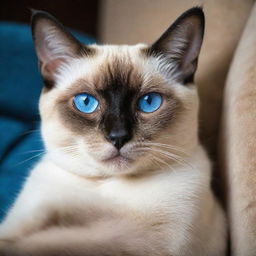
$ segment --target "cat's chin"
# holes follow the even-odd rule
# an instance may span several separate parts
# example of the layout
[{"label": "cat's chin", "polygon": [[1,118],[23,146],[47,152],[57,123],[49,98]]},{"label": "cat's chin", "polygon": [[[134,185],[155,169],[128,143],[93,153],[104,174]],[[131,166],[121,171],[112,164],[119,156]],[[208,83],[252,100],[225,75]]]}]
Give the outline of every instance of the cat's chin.
[{"label": "cat's chin", "polygon": [[117,170],[118,172],[127,171],[127,169],[129,169],[134,161],[134,160],[131,159],[127,157],[123,156],[120,154],[118,154],[118,155],[107,158],[103,160],[102,161],[103,164],[108,166],[112,168]]}]

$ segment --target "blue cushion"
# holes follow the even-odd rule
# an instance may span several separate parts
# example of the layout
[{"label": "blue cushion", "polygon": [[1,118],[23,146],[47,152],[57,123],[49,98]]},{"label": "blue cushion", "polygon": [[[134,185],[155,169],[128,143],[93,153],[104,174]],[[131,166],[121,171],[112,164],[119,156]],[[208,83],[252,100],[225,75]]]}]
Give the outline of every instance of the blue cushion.
[{"label": "blue cushion", "polygon": [[[38,102],[39,96],[42,86],[42,81],[38,71],[37,60],[35,53],[29,26],[21,24],[6,22],[0,22],[0,118],[0,221],[2,220],[21,188],[23,183],[31,168],[40,157],[43,151],[43,145],[41,140],[39,131],[40,121],[38,113]],[[73,32],[78,39],[84,43],[88,44],[96,42],[91,38],[77,32]]]}]

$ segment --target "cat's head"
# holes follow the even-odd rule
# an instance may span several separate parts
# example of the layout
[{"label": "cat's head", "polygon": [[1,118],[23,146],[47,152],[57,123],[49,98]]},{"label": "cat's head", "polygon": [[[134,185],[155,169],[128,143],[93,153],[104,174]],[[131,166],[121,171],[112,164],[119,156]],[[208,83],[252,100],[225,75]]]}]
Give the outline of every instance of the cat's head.
[{"label": "cat's head", "polygon": [[155,170],[174,164],[182,164],[186,155],[190,155],[198,143],[197,128],[198,100],[197,91],[193,81],[204,32],[204,15],[201,8],[192,8],[180,16],[153,45],[140,44],[131,46],[125,45],[83,45],[76,39],[53,17],[47,13],[39,11],[34,12],[32,19],[32,31],[41,71],[45,84],[40,101],[40,110],[42,121],[42,134],[49,156],[54,162],[68,170],[86,176],[94,176],[126,174]]}]

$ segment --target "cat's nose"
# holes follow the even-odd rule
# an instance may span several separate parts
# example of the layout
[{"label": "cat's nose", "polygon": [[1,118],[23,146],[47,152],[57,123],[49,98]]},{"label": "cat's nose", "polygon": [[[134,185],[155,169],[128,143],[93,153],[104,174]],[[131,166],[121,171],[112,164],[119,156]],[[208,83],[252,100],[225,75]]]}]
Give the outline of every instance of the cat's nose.
[{"label": "cat's nose", "polygon": [[122,130],[117,130],[111,131],[107,136],[107,138],[119,151],[123,145],[128,141],[132,138],[131,137],[128,132],[124,129],[120,129]]}]

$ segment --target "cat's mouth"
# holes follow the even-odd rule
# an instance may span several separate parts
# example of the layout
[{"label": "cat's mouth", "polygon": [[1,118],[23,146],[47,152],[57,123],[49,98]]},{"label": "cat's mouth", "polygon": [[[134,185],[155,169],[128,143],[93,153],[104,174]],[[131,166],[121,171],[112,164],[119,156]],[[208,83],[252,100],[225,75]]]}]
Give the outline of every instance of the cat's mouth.
[{"label": "cat's mouth", "polygon": [[120,168],[121,171],[121,168],[125,168],[126,169],[134,160],[125,156],[124,156],[119,152],[114,155],[113,155],[110,157],[103,159],[102,161],[104,164],[113,165]]}]

